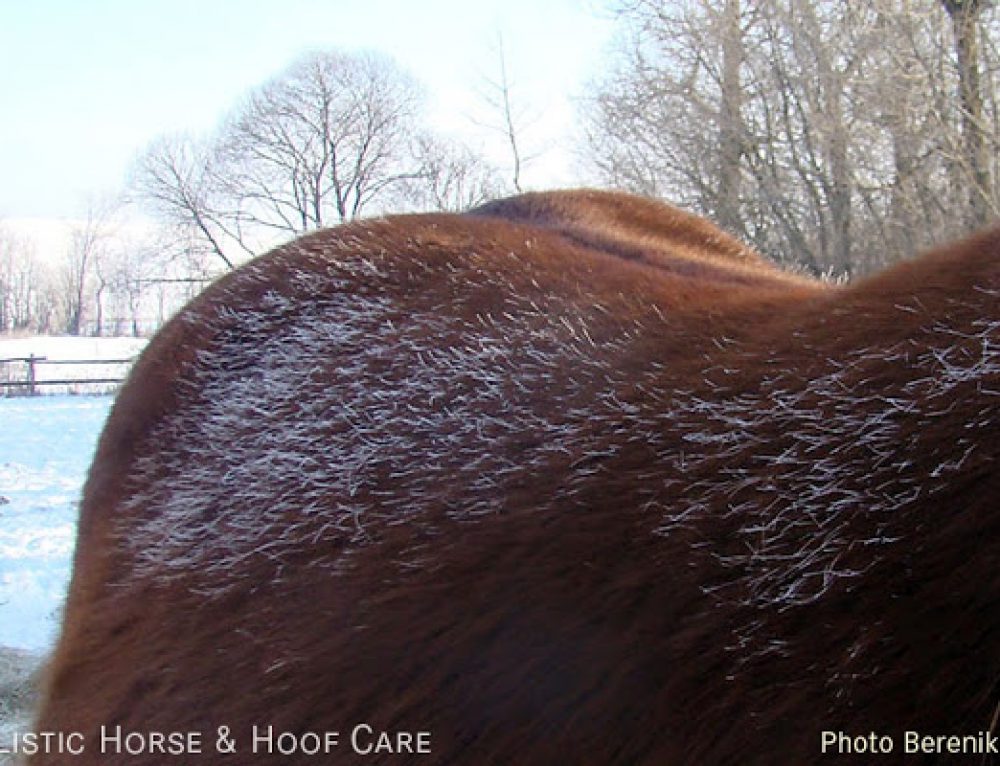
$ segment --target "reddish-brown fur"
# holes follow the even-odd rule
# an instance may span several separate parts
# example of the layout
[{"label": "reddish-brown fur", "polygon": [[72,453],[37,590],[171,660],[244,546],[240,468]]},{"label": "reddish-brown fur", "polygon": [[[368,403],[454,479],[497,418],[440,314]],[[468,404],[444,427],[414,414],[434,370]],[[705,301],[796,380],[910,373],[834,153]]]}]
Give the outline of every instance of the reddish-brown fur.
[{"label": "reddish-brown fur", "polygon": [[[82,505],[74,574],[38,728],[86,733],[89,750],[81,756],[37,756],[31,763],[142,763],[699,764],[924,761],[902,753],[904,732],[971,734],[995,728],[1000,670],[1000,576],[996,565],[1000,488],[1000,232],[985,233],[842,289],[784,275],[708,223],[657,203],[606,193],[568,192],[493,203],[467,216],[427,215],[362,222],[310,235],[230,275],[197,299],[151,343],[115,404],[94,460]],[[118,725],[133,731],[204,731],[205,756],[130,756],[97,753],[97,728]],[[341,743],[328,757],[252,754],[248,732],[254,724],[291,732],[338,730]],[[386,730],[430,731],[430,755],[352,754],[347,733],[362,721]],[[894,737],[890,756],[820,755],[823,730]],[[240,747],[234,756],[213,752],[219,726],[228,726]],[[275,381],[295,387],[285,398]]]}]

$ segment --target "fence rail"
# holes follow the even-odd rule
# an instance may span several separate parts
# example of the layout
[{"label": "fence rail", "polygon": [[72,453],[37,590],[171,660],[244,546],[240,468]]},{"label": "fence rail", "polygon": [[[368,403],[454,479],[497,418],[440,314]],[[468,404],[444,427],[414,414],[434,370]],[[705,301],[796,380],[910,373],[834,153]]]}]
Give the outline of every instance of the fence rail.
[{"label": "fence rail", "polygon": [[[39,388],[47,386],[109,385],[122,383],[135,358],[107,359],[50,359],[32,354],[26,357],[0,358],[0,364],[6,373],[0,377],[0,394],[26,393],[32,396],[40,394]],[[39,375],[39,366],[69,366],[78,365],[101,366],[103,374],[85,377],[68,377],[56,378]],[[24,364],[24,375],[17,377],[11,377],[11,366],[18,363]],[[121,366],[121,374],[112,377],[107,374],[106,368],[113,365]]]}]

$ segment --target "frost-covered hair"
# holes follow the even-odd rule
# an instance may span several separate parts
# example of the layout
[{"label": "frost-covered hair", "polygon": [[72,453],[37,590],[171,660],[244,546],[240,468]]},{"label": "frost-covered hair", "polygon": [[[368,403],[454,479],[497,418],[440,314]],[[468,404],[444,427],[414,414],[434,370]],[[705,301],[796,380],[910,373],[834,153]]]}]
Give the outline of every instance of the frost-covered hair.
[{"label": "frost-covered hair", "polygon": [[[848,287],[830,288],[782,273],[710,224],[666,206],[618,194],[569,192],[513,198],[462,216],[412,216],[357,223],[301,238],[227,276],[177,316],[150,345],[112,411],[84,494],[74,579],[39,727],[83,731],[114,723],[142,731],[265,725],[295,732],[372,726],[432,733],[432,753],[413,756],[413,763],[803,763],[818,759],[822,731],[883,732],[903,747],[903,731],[973,735],[996,725],[1000,589],[995,560],[1000,439],[1000,235],[987,233]],[[310,763],[303,753],[253,757],[254,762]],[[355,758],[347,743],[324,762]]]}]

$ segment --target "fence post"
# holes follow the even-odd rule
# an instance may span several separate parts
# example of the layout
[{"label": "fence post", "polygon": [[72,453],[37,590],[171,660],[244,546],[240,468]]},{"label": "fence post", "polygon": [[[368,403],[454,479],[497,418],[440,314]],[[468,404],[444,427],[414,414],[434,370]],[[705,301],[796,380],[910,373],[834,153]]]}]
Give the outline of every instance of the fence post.
[{"label": "fence post", "polygon": [[36,385],[35,360],[36,358],[33,352],[29,353],[28,368],[29,396],[36,396]]}]

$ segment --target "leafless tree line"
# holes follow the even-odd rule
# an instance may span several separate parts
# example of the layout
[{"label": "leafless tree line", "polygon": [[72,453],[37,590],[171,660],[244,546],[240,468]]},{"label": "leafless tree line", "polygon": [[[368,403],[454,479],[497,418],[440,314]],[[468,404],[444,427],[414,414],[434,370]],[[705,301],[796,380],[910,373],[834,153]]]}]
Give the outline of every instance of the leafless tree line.
[{"label": "leafless tree line", "polygon": [[121,204],[91,204],[85,219],[74,226],[61,259],[40,258],[30,241],[0,228],[0,332],[54,332],[84,334],[149,332],[149,321],[160,319],[221,271],[259,252],[275,241],[381,209],[464,209],[505,191],[496,171],[465,146],[450,144],[420,127],[421,89],[385,58],[323,53],[306,56],[280,75],[245,96],[215,135],[202,139],[180,135],[159,137],[138,158],[125,199],[152,209],[166,226],[157,238],[129,234],[119,223]]},{"label": "leafless tree line", "polygon": [[[821,274],[848,276],[863,273],[989,222],[1000,212],[1000,107],[997,9],[989,0],[640,0],[613,0],[625,34],[610,71],[580,102],[586,133],[580,151],[603,183],[661,197],[703,213],[781,262]],[[116,211],[97,206],[75,228],[62,261],[39,258],[31,243],[0,226],[0,332],[141,332],[144,318],[161,318],[215,275],[282,239],[359,216],[393,210],[459,210],[520,188],[527,155],[522,144],[526,114],[514,91],[499,37],[499,76],[489,80],[483,97],[495,120],[479,125],[504,136],[512,159],[511,174],[493,167],[475,152],[425,128],[421,87],[387,58],[327,52],[310,54],[244,97],[210,136],[171,135],[158,138],[138,156],[125,197],[155,213],[164,227],[156,238],[131,235],[118,226]]]},{"label": "leafless tree line", "polygon": [[[324,52],[308,55],[239,101],[217,132],[210,136],[164,135],[154,140],[137,158],[127,189],[119,201],[91,204],[85,218],[73,227],[65,253],[41,259],[30,241],[0,227],[0,332],[53,332],[75,334],[144,334],[217,275],[276,243],[313,229],[388,210],[462,210],[509,191],[499,172],[468,147],[444,139],[423,127],[421,87],[385,57]],[[134,204],[154,213],[162,226],[157,235],[129,233],[120,221],[123,208]]]},{"label": "leafless tree line", "polygon": [[41,256],[33,240],[0,223],[0,333],[96,335],[144,335],[150,332],[208,281],[206,270],[191,263],[179,264],[176,245],[172,255],[170,243],[122,229],[118,219],[119,207],[106,205],[91,205],[85,219],[75,224],[68,233],[65,251],[57,258]]},{"label": "leafless tree line", "polygon": [[37,324],[50,325],[53,304],[52,297],[39,288],[41,281],[40,267],[32,242],[4,228],[0,228],[0,331],[33,330]]},{"label": "leafless tree line", "polygon": [[628,33],[612,74],[597,85],[586,107],[586,155],[604,182],[676,201],[708,215],[777,260],[819,273],[848,276],[865,272],[991,221],[1000,211],[997,164],[1000,129],[998,17],[988,0],[873,0],[863,3],[823,0],[621,0],[616,10]]}]

